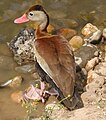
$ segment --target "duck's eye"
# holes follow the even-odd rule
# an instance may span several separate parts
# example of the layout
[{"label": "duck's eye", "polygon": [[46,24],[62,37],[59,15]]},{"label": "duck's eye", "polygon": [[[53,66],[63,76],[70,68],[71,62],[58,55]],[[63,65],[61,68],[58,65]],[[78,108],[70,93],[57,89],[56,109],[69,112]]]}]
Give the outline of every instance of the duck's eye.
[{"label": "duck's eye", "polygon": [[31,16],[35,15],[31,12],[28,14]]}]

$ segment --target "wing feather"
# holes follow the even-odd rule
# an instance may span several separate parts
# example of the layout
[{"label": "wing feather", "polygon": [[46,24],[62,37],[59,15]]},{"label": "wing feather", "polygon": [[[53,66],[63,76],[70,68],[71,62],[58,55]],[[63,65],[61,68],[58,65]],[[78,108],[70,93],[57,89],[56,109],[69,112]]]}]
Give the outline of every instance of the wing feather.
[{"label": "wing feather", "polygon": [[37,61],[41,67],[50,77],[56,84],[63,93],[64,96],[70,95],[74,95],[73,94],[75,79],[75,63],[72,51],[70,45],[69,45],[67,40],[61,36],[55,35],[56,36],[48,37],[47,37],[36,39],[35,44],[35,56],[37,60]]}]

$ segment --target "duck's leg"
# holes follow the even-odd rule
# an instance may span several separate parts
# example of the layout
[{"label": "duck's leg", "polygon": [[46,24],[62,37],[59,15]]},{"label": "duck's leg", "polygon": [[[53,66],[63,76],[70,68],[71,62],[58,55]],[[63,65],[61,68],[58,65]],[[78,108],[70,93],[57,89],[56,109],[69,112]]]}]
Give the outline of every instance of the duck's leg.
[{"label": "duck's leg", "polygon": [[48,91],[44,91],[44,97],[46,93],[47,94],[48,94],[52,96],[57,96],[58,98],[59,94],[58,91],[54,88],[52,88]]}]

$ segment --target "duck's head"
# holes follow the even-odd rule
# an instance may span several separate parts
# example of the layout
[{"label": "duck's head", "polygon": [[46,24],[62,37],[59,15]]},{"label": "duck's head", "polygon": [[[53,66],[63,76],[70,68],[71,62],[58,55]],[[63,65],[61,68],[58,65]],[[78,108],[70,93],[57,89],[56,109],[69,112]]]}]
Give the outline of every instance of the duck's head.
[{"label": "duck's head", "polygon": [[41,30],[46,30],[47,27],[49,23],[49,17],[45,10],[44,9],[41,5],[35,5],[30,8],[29,9],[26,13],[24,13],[21,17],[14,20],[14,23],[22,23],[30,21],[36,22],[39,26]]}]

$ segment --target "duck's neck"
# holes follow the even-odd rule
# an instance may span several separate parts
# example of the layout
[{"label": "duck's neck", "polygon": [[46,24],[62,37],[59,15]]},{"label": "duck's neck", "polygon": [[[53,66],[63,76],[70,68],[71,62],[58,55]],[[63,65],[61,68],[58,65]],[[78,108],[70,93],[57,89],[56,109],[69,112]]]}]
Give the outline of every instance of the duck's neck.
[{"label": "duck's neck", "polygon": [[40,30],[43,31],[47,32],[47,28],[49,24],[49,18],[48,14],[45,13],[46,15],[44,19],[39,25]]},{"label": "duck's neck", "polygon": [[37,39],[45,36],[49,36],[50,34],[45,31],[46,30],[42,31],[40,31],[42,30],[38,27],[35,32],[36,38]]},{"label": "duck's neck", "polygon": [[47,19],[44,19],[46,20],[39,25],[39,29],[42,31],[47,31]]}]

